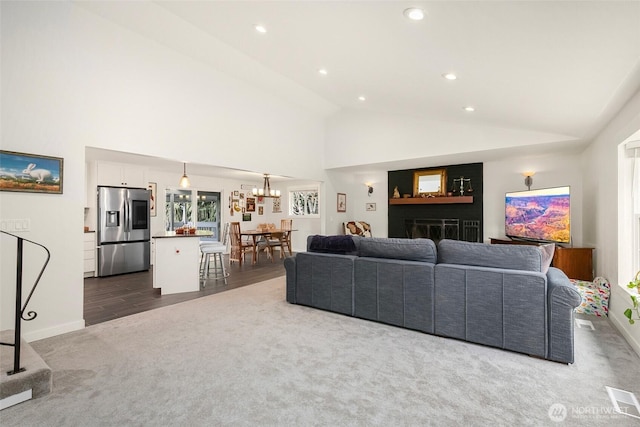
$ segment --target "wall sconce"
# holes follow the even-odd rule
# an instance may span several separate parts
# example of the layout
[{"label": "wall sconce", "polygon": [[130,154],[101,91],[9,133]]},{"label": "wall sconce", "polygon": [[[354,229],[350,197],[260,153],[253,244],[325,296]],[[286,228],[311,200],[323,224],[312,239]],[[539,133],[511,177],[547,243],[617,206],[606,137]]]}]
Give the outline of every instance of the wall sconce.
[{"label": "wall sconce", "polygon": [[180,184],[179,182],[180,187],[184,188],[188,188],[190,186],[190,182],[188,177],[186,173],[186,163],[183,163],[183,175],[181,179],[180,180]]},{"label": "wall sconce", "polygon": [[367,191],[369,198],[373,192],[373,187],[371,183],[365,183],[365,185],[366,185],[368,189]]},{"label": "wall sconce", "polygon": [[525,178],[524,183],[527,187],[529,191],[533,182],[532,176],[533,177],[535,174],[535,172],[531,171],[526,171],[528,172],[523,172],[522,174]]}]

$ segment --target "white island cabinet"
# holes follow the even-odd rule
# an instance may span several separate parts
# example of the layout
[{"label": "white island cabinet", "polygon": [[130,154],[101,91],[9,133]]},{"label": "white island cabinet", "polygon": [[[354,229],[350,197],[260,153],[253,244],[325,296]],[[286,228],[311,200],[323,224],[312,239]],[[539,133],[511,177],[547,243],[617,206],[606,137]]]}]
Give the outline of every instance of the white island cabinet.
[{"label": "white island cabinet", "polygon": [[161,288],[161,295],[198,291],[200,287],[199,266],[200,255],[199,244],[199,238],[205,236],[211,236],[212,232],[199,231],[195,234],[177,234],[173,232],[167,232],[153,237],[155,246],[153,268],[153,288]]}]

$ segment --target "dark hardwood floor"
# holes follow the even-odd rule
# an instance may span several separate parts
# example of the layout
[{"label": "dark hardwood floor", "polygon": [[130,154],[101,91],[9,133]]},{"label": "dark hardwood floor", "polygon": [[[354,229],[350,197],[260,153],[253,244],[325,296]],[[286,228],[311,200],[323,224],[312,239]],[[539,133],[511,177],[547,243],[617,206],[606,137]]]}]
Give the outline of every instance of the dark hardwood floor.
[{"label": "dark hardwood floor", "polygon": [[133,314],[197,298],[256,283],[285,275],[283,261],[276,256],[273,263],[262,256],[255,266],[251,265],[249,256],[249,262],[243,264],[241,268],[237,262],[229,267],[228,257],[225,264],[229,274],[226,285],[223,280],[206,279],[203,284],[200,291],[175,294],[162,296],[160,290],[152,288],[152,271],[126,274],[101,278],[84,278],[84,318],[87,326],[96,324]]}]

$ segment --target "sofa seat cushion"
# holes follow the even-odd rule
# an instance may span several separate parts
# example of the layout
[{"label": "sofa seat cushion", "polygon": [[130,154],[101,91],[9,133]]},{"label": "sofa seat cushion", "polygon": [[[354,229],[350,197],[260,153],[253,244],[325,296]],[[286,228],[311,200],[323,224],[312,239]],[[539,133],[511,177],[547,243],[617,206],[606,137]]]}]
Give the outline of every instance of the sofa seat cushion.
[{"label": "sofa seat cushion", "polygon": [[438,247],[438,263],[475,266],[539,272],[545,272],[544,261],[541,251],[537,246],[521,245],[508,245],[476,243],[444,239],[439,242]]},{"label": "sofa seat cushion", "polygon": [[436,263],[437,259],[437,253],[435,243],[429,239],[412,239],[390,238],[371,238],[369,239],[361,239],[359,242],[359,256],[364,257],[379,258]]}]

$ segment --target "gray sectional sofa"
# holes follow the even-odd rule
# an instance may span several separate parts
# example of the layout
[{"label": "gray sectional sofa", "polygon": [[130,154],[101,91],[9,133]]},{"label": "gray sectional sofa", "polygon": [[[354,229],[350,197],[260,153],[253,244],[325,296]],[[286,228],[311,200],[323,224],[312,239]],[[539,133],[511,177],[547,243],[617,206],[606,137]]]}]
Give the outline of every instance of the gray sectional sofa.
[{"label": "gray sectional sofa", "polygon": [[307,251],[285,259],[286,277],[286,300],[291,303],[304,305],[438,335],[491,346],[565,363],[574,363],[574,308],[580,304],[580,295],[562,271],[550,266],[550,255],[536,246],[494,245],[448,240],[441,240],[437,246],[430,239],[366,238],[347,236],[308,236]]}]

